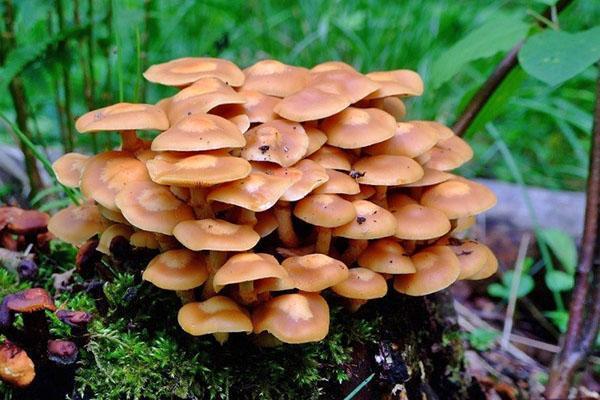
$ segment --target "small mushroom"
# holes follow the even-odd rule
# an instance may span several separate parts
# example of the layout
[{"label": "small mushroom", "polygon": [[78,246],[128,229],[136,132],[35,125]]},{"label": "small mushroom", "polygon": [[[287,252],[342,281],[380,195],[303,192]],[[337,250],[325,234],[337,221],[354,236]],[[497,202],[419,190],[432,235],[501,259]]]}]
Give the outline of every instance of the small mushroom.
[{"label": "small mushroom", "polygon": [[67,153],[57,159],[52,165],[53,170],[59,183],[63,184],[65,186],[73,188],[78,188],[79,186],[82,173],[89,156],[73,152],[71,153]]},{"label": "small mushroom", "polygon": [[327,302],[320,295],[313,293],[298,293],[296,294],[285,294],[274,298],[262,304],[255,309],[252,315],[252,320],[255,333],[268,332],[283,343],[297,344],[320,341],[329,333],[329,308]]},{"label": "small mushroom", "polygon": [[338,260],[323,254],[310,254],[308,255],[288,258],[283,261],[282,265],[287,272],[295,287],[306,292],[319,292],[340,283],[348,278],[348,269],[345,264]]},{"label": "small mushroom", "polygon": [[77,360],[78,354],[78,350],[77,346],[74,342],[66,340],[49,340],[47,348],[47,355],[49,360],[54,363],[61,366],[66,366],[73,365]]},{"label": "small mushroom", "polygon": [[438,141],[439,137],[437,131],[426,121],[408,121],[396,123],[396,127],[394,135],[387,140],[372,145],[366,148],[365,153],[373,155],[383,155],[381,154],[403,156],[413,158],[422,154],[433,148]]},{"label": "small mushroom", "polygon": [[366,74],[367,77],[379,84],[379,89],[377,90],[367,97],[369,99],[374,99],[391,96],[419,96],[423,93],[424,87],[421,77],[414,71],[403,69],[405,70],[381,71],[377,71]]},{"label": "small mushroom", "polygon": [[193,83],[200,79],[208,77],[213,78],[217,78],[229,85],[236,87],[241,86],[245,81],[244,75],[240,68],[230,61],[222,59],[205,57],[184,57],[167,62],[151,66],[142,74],[148,81],[164,85],[182,87]]},{"label": "small mushroom", "polygon": [[291,166],[301,160],[307,152],[308,146],[308,137],[302,125],[281,119],[278,119],[259,125],[251,129],[244,135],[246,139],[246,145],[241,151],[241,155],[245,160],[272,162],[285,167]]},{"label": "small mushroom", "polygon": [[224,296],[217,295],[202,302],[193,302],[185,304],[179,311],[178,316],[178,322],[184,331],[192,335],[196,336],[212,334],[221,345],[228,339],[230,333],[239,332],[244,332],[248,333],[252,332],[253,328],[252,322],[247,312],[232,300]]},{"label": "small mushroom", "polygon": [[361,253],[357,261],[359,266],[369,269],[382,274],[403,274],[416,272],[415,266],[403,247],[395,240],[390,238],[384,238],[370,242],[366,250]]},{"label": "small mushroom", "polygon": [[250,90],[259,92],[265,95],[280,97],[285,97],[297,92],[305,86],[309,77],[309,71],[304,68],[284,64],[275,60],[262,60],[244,70],[245,80],[242,90]]},{"label": "small mushroom", "polygon": [[333,292],[343,297],[350,299],[350,307],[353,312],[358,310],[368,300],[384,297],[387,292],[387,283],[383,276],[373,270],[365,268],[351,268],[347,279],[332,287]]},{"label": "small mushroom", "polygon": [[392,116],[381,110],[374,108],[364,109],[349,107],[343,111],[324,120],[321,125],[321,129],[324,131],[328,138],[327,143],[332,146],[348,149],[355,149],[382,142],[389,139],[394,136],[396,129],[396,122]]},{"label": "small mushroom", "polygon": [[451,227],[450,222],[444,213],[436,209],[423,206],[416,204],[408,204],[394,211],[393,214],[397,221],[396,231],[394,235],[395,237],[406,240],[427,240],[441,237],[450,231]]},{"label": "small mushroom", "polygon": [[197,220],[183,221],[176,225],[173,231],[175,238],[187,248],[196,251],[206,250],[219,251],[244,251],[252,249],[258,242],[260,237],[249,225],[238,225],[219,219],[205,219]]},{"label": "small mushroom", "polygon": [[4,382],[17,387],[27,387],[34,379],[36,374],[33,362],[24,350],[15,344],[7,340],[5,340],[0,346],[0,377]]},{"label": "small mushroom", "polygon": [[443,212],[451,219],[463,218],[481,213],[487,210],[495,205],[497,200],[493,192],[484,185],[464,179],[451,179],[426,189],[421,197],[420,204],[437,209]]}]

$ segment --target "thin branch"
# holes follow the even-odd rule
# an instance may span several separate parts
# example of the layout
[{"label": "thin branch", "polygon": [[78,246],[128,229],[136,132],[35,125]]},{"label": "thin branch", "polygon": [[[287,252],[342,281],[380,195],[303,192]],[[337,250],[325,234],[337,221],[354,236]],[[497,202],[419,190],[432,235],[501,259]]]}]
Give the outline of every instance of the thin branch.
[{"label": "thin branch", "polygon": [[[463,136],[466,132],[482,109],[509,74],[518,65],[518,54],[525,40],[518,43],[512,48],[472,98],[452,127],[455,133],[459,136]],[[556,14],[558,14],[571,4],[573,0],[561,0],[555,5]],[[550,19],[552,14],[552,10],[550,6],[542,15],[545,19]],[[545,26],[540,27],[545,28]]]},{"label": "thin branch", "polygon": [[599,330],[600,322],[600,248],[600,107],[600,74],[599,74],[596,87],[596,101],[593,133],[586,201],[586,211],[579,263],[576,275],[576,281],[572,296],[570,307],[570,315],[568,329],[561,346],[561,350],[553,361],[546,393],[547,398],[553,398],[566,397],[576,371],[589,354]]}]

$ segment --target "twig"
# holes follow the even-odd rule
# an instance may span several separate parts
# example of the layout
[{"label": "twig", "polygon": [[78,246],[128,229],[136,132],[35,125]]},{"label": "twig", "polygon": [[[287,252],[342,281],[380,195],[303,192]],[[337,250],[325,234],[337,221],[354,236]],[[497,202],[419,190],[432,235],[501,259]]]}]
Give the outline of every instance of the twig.
[{"label": "twig", "polygon": [[[463,136],[471,125],[477,116],[501,84],[509,74],[518,64],[518,54],[524,42],[524,40],[515,45],[504,58],[472,98],[460,116],[454,124],[452,128],[458,136]],[[561,0],[554,6],[556,15],[562,11],[571,4],[573,0]],[[552,8],[548,7],[542,15],[546,19],[552,18]]]},{"label": "twig", "polygon": [[510,291],[509,300],[506,311],[501,341],[501,348],[505,351],[509,343],[509,342],[514,320],[513,318],[517,300],[521,277],[525,260],[530,242],[531,236],[529,233],[525,233],[522,237],[519,248],[515,268],[513,273]]},{"label": "twig", "polygon": [[600,119],[600,73],[596,85],[596,99],[592,145],[589,167],[589,174],[587,186],[586,209],[583,236],[575,284],[569,310],[570,315],[568,328],[561,345],[561,349],[553,361],[546,393],[547,398],[566,397],[576,371],[589,354],[598,332],[600,324],[600,235]]}]

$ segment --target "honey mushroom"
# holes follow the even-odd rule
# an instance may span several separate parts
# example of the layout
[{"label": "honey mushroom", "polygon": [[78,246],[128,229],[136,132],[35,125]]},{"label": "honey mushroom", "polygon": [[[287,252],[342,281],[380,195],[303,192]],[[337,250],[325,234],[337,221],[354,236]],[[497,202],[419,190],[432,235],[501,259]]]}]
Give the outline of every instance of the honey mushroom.
[{"label": "honey mushroom", "polygon": [[[182,329],[192,335],[212,334],[223,345],[230,332],[258,333],[260,343],[304,343],[323,339],[329,331],[329,293],[346,298],[352,312],[367,301],[385,296],[390,279],[396,292],[419,297],[445,288],[458,279],[485,279],[495,272],[499,264],[490,249],[478,242],[452,237],[473,225],[476,216],[496,204],[495,195],[485,186],[450,173],[474,157],[471,147],[440,122],[408,119],[406,98],[423,94],[424,84],[418,74],[409,70],[377,71],[363,74],[342,61],[323,62],[310,69],[262,59],[243,70],[229,60],[205,57],[187,57],[152,66],[143,75],[149,81],[177,88],[177,93],[154,104],[120,103],[92,111],[79,118],[75,127],[81,132],[120,131],[123,147],[91,156],[70,152],[52,164],[60,184],[80,190],[88,202],[61,210],[49,219],[48,230],[62,240],[84,248],[97,239],[97,251],[118,258],[116,243],[159,252],[142,272],[143,279],[162,289],[176,291],[184,304],[177,317]],[[137,130],[160,131],[151,142],[136,137]],[[202,301],[194,301],[194,290],[202,291]],[[251,315],[242,305],[252,306]]]}]

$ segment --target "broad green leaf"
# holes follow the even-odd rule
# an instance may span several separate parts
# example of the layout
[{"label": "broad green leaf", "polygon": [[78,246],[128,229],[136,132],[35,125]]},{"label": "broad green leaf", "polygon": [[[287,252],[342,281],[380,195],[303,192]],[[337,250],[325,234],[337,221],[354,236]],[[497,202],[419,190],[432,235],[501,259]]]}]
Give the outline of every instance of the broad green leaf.
[{"label": "broad green leaf", "polygon": [[477,350],[481,351],[485,351],[490,349],[494,346],[495,341],[498,337],[498,332],[491,330],[480,328],[478,328],[469,333],[468,338],[470,345]]},{"label": "broad green leaf", "polygon": [[515,44],[525,37],[528,31],[529,27],[527,23],[523,22],[519,15],[499,15],[488,21],[457,42],[435,61],[432,67],[432,84],[435,89],[449,80],[462,69],[464,65],[478,59],[490,57],[500,52],[506,51],[512,48]]},{"label": "broad green leaf", "polygon": [[556,292],[560,292],[570,290],[574,287],[574,279],[573,275],[560,271],[555,270],[553,271],[548,271],[545,275],[545,281],[546,285],[551,291]]},{"label": "broad green leaf", "polygon": [[569,235],[558,229],[550,228],[545,229],[541,229],[539,233],[566,271],[572,274],[575,272],[577,261],[577,250],[575,242]]},{"label": "broad green leaf", "polygon": [[561,31],[548,30],[532,36],[525,43],[519,53],[519,62],[526,72],[549,85],[558,85],[582,72],[600,58],[600,26],[582,32],[572,33]]},{"label": "broad green leaf", "polygon": [[503,299],[508,299],[509,294],[509,290],[504,286],[501,284],[497,283],[493,283],[488,286],[487,291],[489,295],[495,297]]},{"label": "broad green leaf", "polygon": [[[525,296],[530,293],[533,289],[535,285],[533,280],[531,276],[526,274],[522,274],[520,278],[519,286],[517,292],[517,297],[519,298]],[[514,271],[508,271],[502,275],[502,280],[503,284],[507,289],[510,292],[514,275]]]},{"label": "broad green leaf", "polygon": [[555,326],[563,333],[567,330],[568,321],[569,319],[569,315],[567,311],[562,311],[557,310],[553,311],[547,312],[543,314],[548,317]]}]

